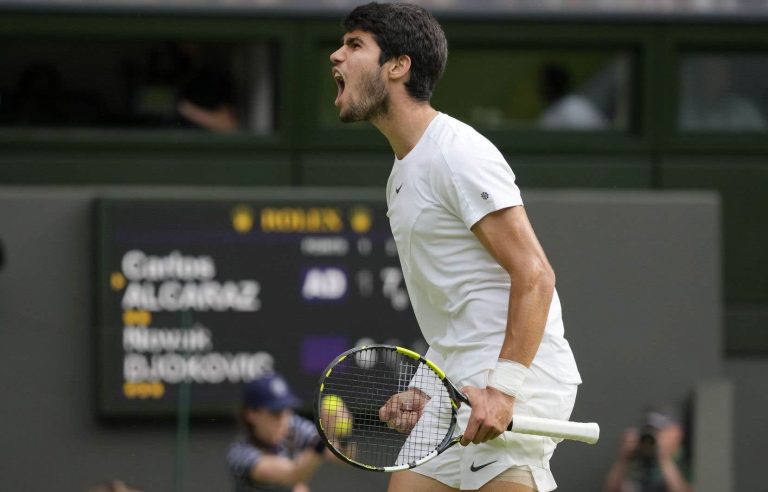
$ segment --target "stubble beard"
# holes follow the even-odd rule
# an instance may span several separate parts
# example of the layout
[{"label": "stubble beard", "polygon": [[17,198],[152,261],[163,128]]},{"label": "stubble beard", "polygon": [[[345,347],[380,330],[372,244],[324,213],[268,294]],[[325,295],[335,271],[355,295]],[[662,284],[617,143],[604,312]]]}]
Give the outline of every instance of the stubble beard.
[{"label": "stubble beard", "polygon": [[350,103],[347,109],[340,112],[339,118],[342,122],[347,123],[372,120],[387,114],[389,110],[390,100],[388,91],[385,82],[380,79],[379,74],[379,70],[364,74],[360,84],[361,99]]}]

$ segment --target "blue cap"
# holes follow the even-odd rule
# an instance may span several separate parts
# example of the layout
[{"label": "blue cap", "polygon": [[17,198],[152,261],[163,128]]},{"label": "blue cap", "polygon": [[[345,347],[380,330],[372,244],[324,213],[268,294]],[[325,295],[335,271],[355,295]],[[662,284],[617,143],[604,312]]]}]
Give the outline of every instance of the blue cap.
[{"label": "blue cap", "polygon": [[287,383],[279,374],[273,373],[269,373],[246,384],[243,391],[243,406],[250,408],[264,408],[274,411],[297,407],[300,401],[291,391]]}]

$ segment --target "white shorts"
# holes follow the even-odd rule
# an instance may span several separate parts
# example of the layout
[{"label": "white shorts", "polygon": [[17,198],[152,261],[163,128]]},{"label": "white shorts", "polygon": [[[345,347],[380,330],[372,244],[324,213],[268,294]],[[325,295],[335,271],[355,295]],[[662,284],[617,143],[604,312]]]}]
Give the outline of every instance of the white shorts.
[{"label": "white shorts", "polygon": [[[497,438],[478,445],[470,444],[465,447],[457,444],[430,461],[411,470],[417,473],[430,477],[456,489],[465,490],[476,490],[507,469],[514,467],[527,467],[531,472],[539,492],[553,491],[557,486],[549,467],[549,461],[560,440],[544,437],[506,432]],[[569,419],[575,402],[578,385],[557,381],[534,366],[525,383],[521,397],[515,403],[514,414],[565,420]],[[460,388],[467,385],[485,388],[489,371],[484,371],[454,384]],[[459,410],[456,434],[462,433],[467,424],[471,408],[463,404]]]}]

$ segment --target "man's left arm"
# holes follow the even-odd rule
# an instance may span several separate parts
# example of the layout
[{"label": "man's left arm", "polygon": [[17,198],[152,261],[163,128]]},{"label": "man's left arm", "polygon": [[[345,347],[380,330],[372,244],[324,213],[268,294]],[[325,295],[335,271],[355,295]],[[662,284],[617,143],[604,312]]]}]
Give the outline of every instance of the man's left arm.
[{"label": "man's left arm", "polygon": [[461,444],[466,445],[470,442],[477,444],[494,438],[504,432],[512,419],[514,401],[540,345],[554,292],[555,275],[537,238],[522,206],[514,206],[490,213],[473,225],[471,230],[494,258],[509,274],[511,282],[506,333],[499,355],[499,364],[487,388],[468,387],[464,389],[472,404],[472,411]]}]

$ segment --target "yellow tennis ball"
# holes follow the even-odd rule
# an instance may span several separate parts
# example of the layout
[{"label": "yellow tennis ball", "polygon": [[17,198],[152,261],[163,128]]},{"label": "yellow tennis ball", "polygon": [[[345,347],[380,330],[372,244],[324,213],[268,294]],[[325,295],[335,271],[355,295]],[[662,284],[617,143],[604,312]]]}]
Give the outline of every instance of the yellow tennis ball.
[{"label": "yellow tennis ball", "polygon": [[352,432],[353,426],[353,418],[351,414],[340,397],[336,395],[331,394],[325,396],[321,401],[321,416],[325,422],[331,436],[337,438],[346,436]]},{"label": "yellow tennis ball", "polygon": [[353,424],[350,418],[343,417],[336,419],[334,430],[335,437],[339,438],[344,437],[348,435],[352,432]]},{"label": "yellow tennis ball", "polygon": [[329,413],[334,413],[344,408],[344,403],[342,399],[336,395],[330,394],[323,397],[321,403],[321,409]]}]

